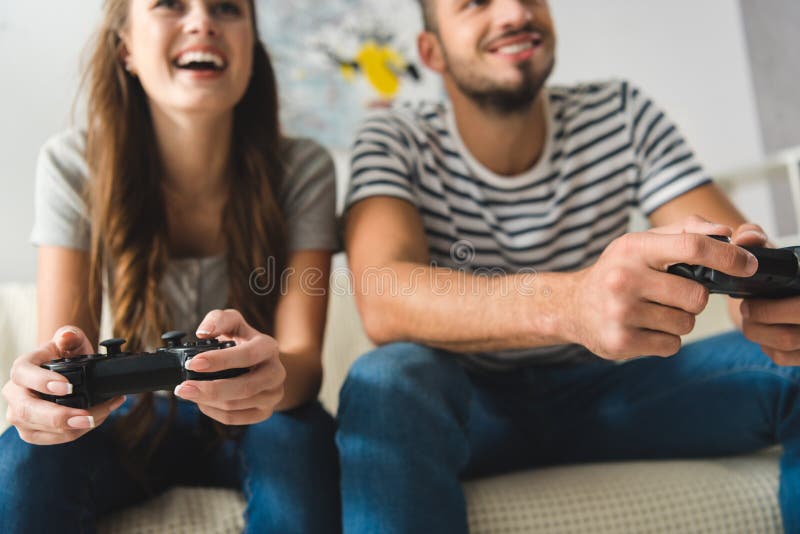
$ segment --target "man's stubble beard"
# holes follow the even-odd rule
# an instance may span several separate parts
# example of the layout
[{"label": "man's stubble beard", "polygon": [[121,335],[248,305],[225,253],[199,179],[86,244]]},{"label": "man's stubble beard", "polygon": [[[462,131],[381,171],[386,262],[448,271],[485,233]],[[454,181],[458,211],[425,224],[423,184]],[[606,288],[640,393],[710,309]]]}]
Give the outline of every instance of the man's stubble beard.
[{"label": "man's stubble beard", "polygon": [[502,87],[490,80],[478,78],[469,72],[469,67],[451,59],[449,55],[443,49],[447,72],[456,86],[463,94],[480,108],[489,113],[501,116],[509,115],[527,110],[532,106],[551,73],[554,66],[555,60],[551,59],[544,73],[537,77],[528,64],[520,66],[522,81],[515,87]]}]

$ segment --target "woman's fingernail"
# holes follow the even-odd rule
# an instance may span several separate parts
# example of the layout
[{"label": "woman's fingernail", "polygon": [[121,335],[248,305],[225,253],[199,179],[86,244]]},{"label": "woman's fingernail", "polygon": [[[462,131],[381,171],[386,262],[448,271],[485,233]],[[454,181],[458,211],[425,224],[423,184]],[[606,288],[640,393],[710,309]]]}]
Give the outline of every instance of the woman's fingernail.
[{"label": "woman's fingernail", "polygon": [[75,335],[79,335],[79,331],[76,328],[72,327],[67,327],[62,330],[60,334],[62,338],[65,334],[66,334],[70,333]]},{"label": "woman's fingernail", "polygon": [[70,382],[56,381],[51,381],[46,384],[47,390],[56,395],[68,395],[73,393],[73,386]]},{"label": "woman's fingernail", "polygon": [[201,336],[207,336],[211,334],[211,333],[209,330],[205,329],[199,329],[196,331],[196,335]]},{"label": "woman's fingernail", "polygon": [[210,367],[210,362],[205,358],[199,357],[195,357],[186,361],[185,367],[189,370],[198,371],[202,371]]},{"label": "woman's fingernail", "polygon": [[192,386],[186,385],[180,385],[176,387],[174,392],[176,396],[187,399],[197,398],[198,394],[198,390]]},{"label": "woman's fingernail", "polygon": [[77,416],[70,418],[67,422],[68,426],[72,428],[79,429],[93,429],[95,426],[94,416]]}]

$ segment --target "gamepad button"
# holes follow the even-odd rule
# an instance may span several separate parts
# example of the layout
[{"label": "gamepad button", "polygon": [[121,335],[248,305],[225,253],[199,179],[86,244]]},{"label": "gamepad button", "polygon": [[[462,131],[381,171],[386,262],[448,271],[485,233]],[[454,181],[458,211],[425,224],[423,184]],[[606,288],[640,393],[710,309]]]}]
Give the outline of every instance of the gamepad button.
[{"label": "gamepad button", "polygon": [[106,354],[110,356],[112,355],[121,354],[121,347],[127,340],[120,338],[113,338],[100,342],[100,345],[106,348]]},{"label": "gamepad button", "polygon": [[179,331],[170,331],[161,335],[161,339],[166,342],[166,346],[170,348],[180,347],[181,345],[182,338],[186,336],[185,332]]},{"label": "gamepad button", "polygon": [[231,341],[227,341],[222,344],[222,348],[228,348],[233,347],[235,346],[235,342]]}]

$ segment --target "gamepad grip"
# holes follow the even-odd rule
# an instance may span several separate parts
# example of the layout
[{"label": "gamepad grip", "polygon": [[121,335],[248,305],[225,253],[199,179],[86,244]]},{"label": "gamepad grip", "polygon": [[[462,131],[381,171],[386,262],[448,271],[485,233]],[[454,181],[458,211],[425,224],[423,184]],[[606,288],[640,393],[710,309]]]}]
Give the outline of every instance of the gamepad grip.
[{"label": "gamepad grip", "polygon": [[206,339],[182,344],[183,332],[173,331],[162,335],[166,345],[151,353],[130,353],[121,351],[124,339],[113,339],[102,341],[100,345],[106,347],[106,354],[92,354],[54,360],[40,366],[59,373],[68,378],[73,387],[73,393],[65,396],[40,395],[44,399],[61,405],[85,409],[117,396],[152,391],[169,390],[186,380],[216,380],[236,377],[248,372],[248,368],[238,368],[209,373],[204,373],[187,370],[185,364],[198,354],[213,350],[219,350],[235,346],[233,341],[220,342],[216,339]]},{"label": "gamepad grip", "polygon": [[[755,255],[758,261],[758,271],[751,277],[735,277],[700,265],[676,264],[669,267],[667,272],[701,283],[712,293],[723,294],[738,298],[784,298],[800,295],[800,247],[788,247],[777,249],[744,246],[743,248]],[[729,242],[729,238],[722,236],[709,236],[722,241]]]}]

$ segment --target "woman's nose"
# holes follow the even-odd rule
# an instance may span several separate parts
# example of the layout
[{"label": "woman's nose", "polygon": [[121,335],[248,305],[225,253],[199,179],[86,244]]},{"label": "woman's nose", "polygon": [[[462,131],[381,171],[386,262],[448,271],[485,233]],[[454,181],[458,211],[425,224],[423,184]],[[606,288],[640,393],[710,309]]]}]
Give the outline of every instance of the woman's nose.
[{"label": "woman's nose", "polygon": [[217,32],[216,23],[211,15],[205,1],[192,2],[190,10],[186,14],[186,20],[184,28],[187,33],[206,35],[216,35]]}]

